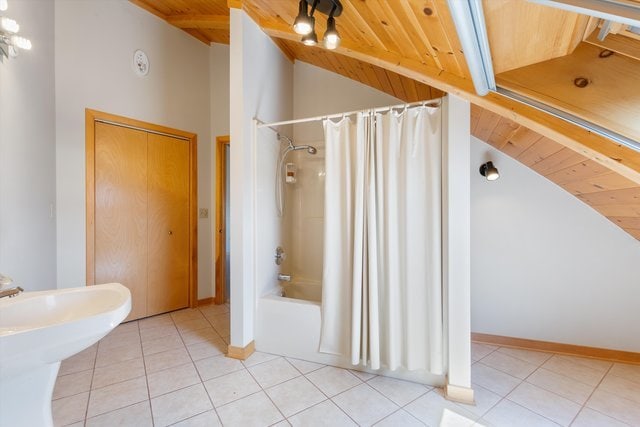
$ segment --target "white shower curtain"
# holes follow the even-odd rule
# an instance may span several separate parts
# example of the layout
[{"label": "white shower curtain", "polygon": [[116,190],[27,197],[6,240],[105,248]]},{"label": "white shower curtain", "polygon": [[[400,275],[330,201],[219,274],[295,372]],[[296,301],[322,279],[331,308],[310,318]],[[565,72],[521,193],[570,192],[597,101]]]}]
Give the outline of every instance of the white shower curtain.
[{"label": "white shower curtain", "polygon": [[325,213],[322,325],[320,351],[348,356],[354,364],[368,365],[372,368],[426,370],[438,375],[443,372],[442,290],[441,267],[441,151],[440,108],[422,106],[385,114],[365,112],[358,115],[355,124],[347,118],[337,123],[328,120],[324,122],[326,150]]}]

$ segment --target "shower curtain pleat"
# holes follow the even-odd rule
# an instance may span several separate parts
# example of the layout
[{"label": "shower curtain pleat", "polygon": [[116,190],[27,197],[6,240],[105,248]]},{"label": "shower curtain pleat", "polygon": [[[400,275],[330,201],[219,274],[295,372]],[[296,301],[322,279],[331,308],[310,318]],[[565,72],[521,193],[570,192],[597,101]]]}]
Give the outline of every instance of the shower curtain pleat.
[{"label": "shower curtain pleat", "polygon": [[357,116],[355,125],[345,118],[339,123],[325,121],[326,157],[325,206],[325,241],[323,285],[322,327],[320,351],[348,356],[353,364],[367,365],[373,368],[427,370],[438,375],[443,372],[441,237],[441,151],[440,108],[420,107],[385,114],[366,112]]}]

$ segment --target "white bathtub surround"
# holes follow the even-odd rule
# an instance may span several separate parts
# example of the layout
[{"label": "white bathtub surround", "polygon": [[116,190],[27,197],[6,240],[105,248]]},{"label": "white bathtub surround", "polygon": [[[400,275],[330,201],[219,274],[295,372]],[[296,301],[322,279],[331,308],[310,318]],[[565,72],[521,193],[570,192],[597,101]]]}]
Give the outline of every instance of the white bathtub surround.
[{"label": "white bathtub surround", "polygon": [[418,106],[400,111],[358,113],[355,123],[349,117],[336,123],[325,119],[326,153],[325,215],[322,329],[320,351],[349,357],[354,365],[364,364],[376,370],[383,366],[388,369],[424,370],[439,375],[444,373],[443,350],[441,247],[441,111],[439,106]]}]

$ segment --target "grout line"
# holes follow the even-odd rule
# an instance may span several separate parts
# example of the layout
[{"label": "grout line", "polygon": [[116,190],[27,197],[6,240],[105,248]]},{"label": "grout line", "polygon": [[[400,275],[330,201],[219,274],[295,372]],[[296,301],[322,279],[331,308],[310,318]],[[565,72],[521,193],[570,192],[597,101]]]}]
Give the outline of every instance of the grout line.
[{"label": "grout line", "polygon": [[[578,416],[586,406],[588,402],[591,398],[600,385],[604,379],[606,377],[613,367],[613,362],[610,367],[607,370],[598,383],[593,389],[592,391],[581,406],[580,410],[578,411],[569,424],[569,425],[573,424]],[[612,418],[616,419],[618,419],[607,414],[603,414],[609,416]]]},{"label": "grout line", "polygon": [[[283,418],[283,420],[287,420],[287,418],[266,391],[248,368],[244,367],[247,372],[253,379],[260,388],[260,391],[253,394],[256,394],[262,392],[267,397],[272,404],[277,410]],[[281,420],[277,421],[280,422]],[[278,384],[273,385],[274,386]]]}]

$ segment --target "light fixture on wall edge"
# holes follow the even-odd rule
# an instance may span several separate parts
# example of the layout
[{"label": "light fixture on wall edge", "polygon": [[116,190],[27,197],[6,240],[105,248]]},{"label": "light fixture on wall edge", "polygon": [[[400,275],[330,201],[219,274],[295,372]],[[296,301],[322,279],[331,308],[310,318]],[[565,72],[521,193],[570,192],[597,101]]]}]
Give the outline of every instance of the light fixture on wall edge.
[{"label": "light fixture on wall edge", "polygon": [[479,172],[483,176],[489,181],[493,181],[497,180],[500,176],[498,169],[493,165],[492,161],[488,161],[480,166]]},{"label": "light fixture on wall edge", "polygon": [[[13,58],[17,56],[19,49],[25,50],[29,50],[33,47],[31,41],[23,37],[17,35],[20,28],[19,24],[14,20],[4,16],[0,16],[0,62],[4,61],[5,58]],[[0,11],[6,11],[8,7],[8,3],[7,0],[0,0]]]},{"label": "light fixture on wall edge", "polygon": [[293,28],[296,33],[302,35],[306,35],[310,33],[313,29],[313,23],[307,13],[307,4],[306,0],[299,0],[299,11],[297,16],[294,22]]}]

